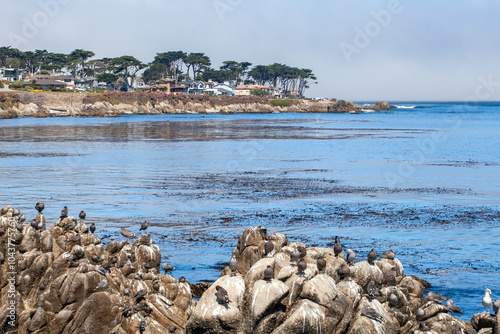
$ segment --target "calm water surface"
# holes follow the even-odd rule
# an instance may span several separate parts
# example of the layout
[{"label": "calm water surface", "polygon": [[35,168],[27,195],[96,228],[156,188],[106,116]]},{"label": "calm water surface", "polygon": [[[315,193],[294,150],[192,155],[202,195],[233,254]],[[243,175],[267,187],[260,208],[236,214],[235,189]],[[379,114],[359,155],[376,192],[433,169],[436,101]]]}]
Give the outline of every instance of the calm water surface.
[{"label": "calm water surface", "polygon": [[364,258],[372,247],[381,252],[394,247],[407,272],[428,280],[436,291],[452,298],[465,311],[464,320],[482,309],[481,300],[485,288],[491,288],[495,297],[500,298],[500,215],[499,211],[500,187],[500,104],[483,104],[474,107],[450,103],[416,103],[417,108],[378,113],[350,114],[183,115],[131,116],[116,118],[83,118],[17,119],[0,121],[0,199],[22,209],[29,219],[35,215],[34,202],[44,201],[49,221],[54,222],[64,204],[75,217],[81,209],[87,212],[88,222],[98,223],[98,232],[105,242],[120,238],[118,230],[121,225],[138,231],[140,221],[150,220],[152,236],[160,246],[165,260],[175,266],[174,277],[185,276],[192,282],[216,279],[236,244],[237,236],[248,226],[262,225],[310,245],[326,246],[338,234],[344,245],[357,251],[359,258]]}]

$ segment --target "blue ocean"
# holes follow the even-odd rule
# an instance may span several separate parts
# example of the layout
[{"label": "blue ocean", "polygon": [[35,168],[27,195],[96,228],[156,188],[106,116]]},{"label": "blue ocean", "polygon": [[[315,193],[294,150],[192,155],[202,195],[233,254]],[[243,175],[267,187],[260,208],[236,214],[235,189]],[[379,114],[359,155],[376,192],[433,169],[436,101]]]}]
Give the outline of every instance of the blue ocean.
[{"label": "blue ocean", "polygon": [[303,241],[309,246],[329,246],[338,235],[343,245],[356,251],[358,260],[364,260],[372,247],[380,254],[392,247],[404,266],[406,274],[416,275],[430,282],[433,290],[450,298],[464,311],[463,319],[469,320],[472,314],[483,310],[481,301],[485,288],[491,288],[494,299],[500,296],[500,103],[394,103],[398,108],[385,112],[368,111],[359,114],[291,113],[221,115],[209,114],[126,116],[115,118],[27,118],[0,120],[0,200],[20,208],[29,221],[36,215],[35,202],[45,202],[48,223],[54,223],[65,205],[74,216],[85,209],[88,223],[97,223],[97,233],[105,243],[122,239],[118,231],[122,225],[138,233],[141,221],[149,220],[152,239],[161,246],[163,261],[175,266],[174,277],[184,276],[192,283],[215,280],[229,259],[239,234],[248,226],[266,226],[268,231],[285,233],[291,241]]}]

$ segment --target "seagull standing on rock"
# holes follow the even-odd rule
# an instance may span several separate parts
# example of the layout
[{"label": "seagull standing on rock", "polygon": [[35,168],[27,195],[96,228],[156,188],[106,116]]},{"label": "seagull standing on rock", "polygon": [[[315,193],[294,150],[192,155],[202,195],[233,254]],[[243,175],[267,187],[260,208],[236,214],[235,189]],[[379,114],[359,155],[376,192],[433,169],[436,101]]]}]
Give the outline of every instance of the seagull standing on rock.
[{"label": "seagull standing on rock", "polygon": [[[489,313],[489,308],[491,307],[492,303],[491,294],[492,294],[490,289],[486,289],[485,292],[485,294],[482,300],[482,303],[485,308],[485,312]],[[486,310],[487,308],[487,312]]]},{"label": "seagull standing on rock", "polygon": [[229,267],[232,273],[232,276],[234,276],[238,267],[238,263],[235,255],[232,255],[232,256],[229,263]]}]

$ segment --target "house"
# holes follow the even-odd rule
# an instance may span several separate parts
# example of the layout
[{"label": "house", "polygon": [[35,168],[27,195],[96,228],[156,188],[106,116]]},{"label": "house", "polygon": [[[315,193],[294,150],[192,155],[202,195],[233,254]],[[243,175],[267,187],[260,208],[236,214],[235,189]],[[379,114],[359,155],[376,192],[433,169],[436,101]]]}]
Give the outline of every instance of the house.
[{"label": "house", "polygon": [[146,86],[144,80],[140,78],[137,78],[133,83],[133,88],[136,89],[142,89],[146,88]]},{"label": "house", "polygon": [[83,78],[81,79],[76,79],[74,80],[75,90],[82,91],[90,90],[97,86],[97,81],[93,78]]},{"label": "house", "polygon": [[190,94],[200,94],[200,95],[204,93],[205,85],[204,83],[200,81],[188,80],[186,81],[179,82],[179,85],[184,85],[188,87],[187,93]]},{"label": "house", "polygon": [[250,96],[253,89],[254,90],[261,90],[275,97],[281,97],[282,93],[280,89],[275,87],[266,86],[254,85],[241,85],[236,87],[236,90],[235,95],[240,96]]},{"label": "house", "polygon": [[227,95],[231,96],[235,95],[235,87],[231,86],[227,83],[221,83],[223,84],[219,84],[215,85],[213,89],[218,91],[219,93],[214,95]]},{"label": "house", "polygon": [[171,86],[170,92],[173,93],[184,94],[188,94],[188,92],[189,86],[182,84],[178,84],[172,87]]},{"label": "house", "polygon": [[67,76],[61,75],[57,76],[45,75],[35,75],[30,78],[37,83],[35,84],[44,88],[54,87],[57,88],[64,88],[72,90],[75,90],[75,82],[73,76]]},{"label": "house", "polygon": [[11,81],[9,82],[19,81],[21,74],[21,70],[17,69],[10,68],[0,67],[0,80]]}]

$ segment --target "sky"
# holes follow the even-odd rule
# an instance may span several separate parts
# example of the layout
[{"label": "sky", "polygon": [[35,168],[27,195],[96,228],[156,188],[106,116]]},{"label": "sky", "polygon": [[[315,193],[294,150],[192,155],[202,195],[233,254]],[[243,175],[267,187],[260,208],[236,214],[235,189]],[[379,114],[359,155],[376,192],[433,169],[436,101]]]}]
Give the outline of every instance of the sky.
[{"label": "sky", "polygon": [[25,51],[38,49],[66,53],[76,49],[93,50],[98,58],[132,55],[144,62],[152,61],[156,53],[170,51],[203,52],[210,57],[213,67],[218,68],[224,60],[247,61],[254,65],[280,63],[296,67],[312,69],[318,80],[305,92],[308,97],[336,98],[353,101],[441,101],[500,100],[500,1],[488,0],[391,0],[377,1],[320,0],[306,1],[280,0],[98,0],[0,0],[2,19],[0,23],[0,46],[13,46]]}]

